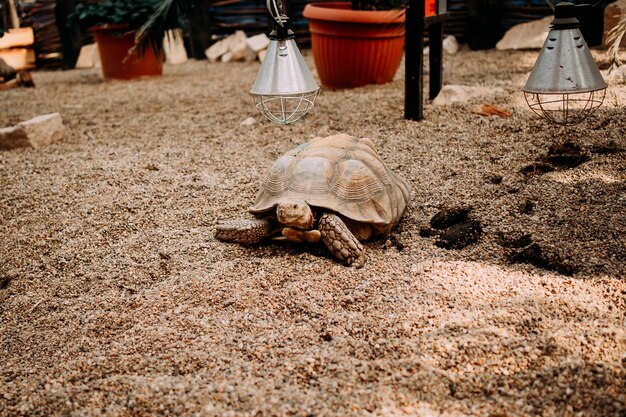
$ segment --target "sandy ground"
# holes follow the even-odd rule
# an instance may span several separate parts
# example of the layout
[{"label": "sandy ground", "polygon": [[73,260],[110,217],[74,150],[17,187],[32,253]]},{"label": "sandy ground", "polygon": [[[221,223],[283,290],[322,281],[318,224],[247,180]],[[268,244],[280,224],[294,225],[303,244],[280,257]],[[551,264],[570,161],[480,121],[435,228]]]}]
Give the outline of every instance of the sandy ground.
[{"label": "sandy ground", "polygon": [[[164,415],[233,416],[280,415],[317,416],[626,416],[626,142],[625,85],[611,86],[604,108],[578,129],[554,129],[526,110],[520,90],[534,61],[535,52],[463,52],[446,58],[446,83],[500,88],[490,96],[444,107],[426,106],[424,122],[403,120],[403,67],[393,83],[344,91],[324,91],[314,112],[305,121],[284,128],[260,120],[248,93],[260,64],[195,62],[166,67],[164,77],[128,82],[102,82],[97,70],[35,73],[36,88],[0,92],[0,126],[11,125],[39,114],[60,111],[67,128],[65,140],[45,148],[0,151],[0,416]],[[281,153],[313,137],[340,132],[371,138],[391,168],[408,179],[413,188],[411,205],[395,232],[396,245],[380,240],[365,244],[369,259],[364,269],[347,268],[332,259],[324,248],[274,242],[247,248],[214,240],[213,227],[220,220],[246,217],[264,172]],[[420,232],[441,208],[471,207],[470,218],[481,221],[483,234],[478,242],[458,251],[436,247],[434,237],[420,237]],[[524,175],[522,170],[547,155],[549,147],[568,142],[578,145],[589,159],[577,167]],[[549,261],[543,267],[510,262],[511,254],[521,250],[505,243],[528,233]],[[512,112],[510,118],[482,117],[471,111],[486,102]],[[250,115],[258,121],[250,127],[239,124]]]}]

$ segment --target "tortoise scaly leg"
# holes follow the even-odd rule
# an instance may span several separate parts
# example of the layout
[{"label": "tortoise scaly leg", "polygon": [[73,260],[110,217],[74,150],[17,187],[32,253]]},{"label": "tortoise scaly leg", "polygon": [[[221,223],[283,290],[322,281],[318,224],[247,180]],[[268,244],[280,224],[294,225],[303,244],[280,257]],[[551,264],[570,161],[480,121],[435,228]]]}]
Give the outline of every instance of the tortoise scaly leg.
[{"label": "tortoise scaly leg", "polygon": [[255,244],[266,238],[271,236],[273,229],[273,224],[271,221],[264,219],[249,219],[245,220],[234,220],[221,223],[216,226],[215,237],[220,240],[228,242],[232,242],[244,244]]},{"label": "tortoise scaly leg", "polygon": [[334,214],[328,213],[324,213],[319,220],[318,230],[320,231],[322,240],[331,252],[339,259],[350,265],[354,265],[357,269],[364,266],[366,259],[363,246],[348,228],[341,218]]}]

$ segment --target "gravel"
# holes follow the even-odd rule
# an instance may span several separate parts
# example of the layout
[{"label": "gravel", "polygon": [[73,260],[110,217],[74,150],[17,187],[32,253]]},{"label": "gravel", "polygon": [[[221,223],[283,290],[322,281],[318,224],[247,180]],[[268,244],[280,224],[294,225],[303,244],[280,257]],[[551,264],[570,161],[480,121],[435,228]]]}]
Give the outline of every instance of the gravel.
[{"label": "gravel", "polygon": [[[445,59],[445,83],[494,88],[492,95],[446,106],[426,105],[423,122],[403,120],[404,88],[402,67],[392,84],[323,92],[313,112],[303,121],[287,127],[273,126],[256,115],[249,92],[260,64],[191,62],[165,68],[164,77],[127,82],[102,82],[97,70],[34,73],[36,88],[1,92],[0,128],[42,114],[60,111],[67,129],[64,140],[42,149],[19,149],[0,153],[0,416],[98,416],[158,415],[237,416],[286,415],[311,416],[624,416],[626,412],[626,142],[625,85],[611,85],[604,107],[576,129],[559,129],[533,117],[520,92],[537,52],[462,51]],[[215,241],[212,230],[217,221],[246,217],[264,172],[280,154],[311,138],[340,132],[372,139],[391,168],[408,179],[413,188],[412,203],[392,237],[365,244],[369,262],[360,271],[337,263],[323,247],[270,242],[252,248]],[[470,207],[469,217],[482,225],[481,239],[459,250],[436,247],[436,237],[419,233],[439,210]],[[586,156],[576,164],[551,165],[552,170],[523,171],[564,147]],[[550,263],[511,263],[511,252],[532,244]],[[485,103],[512,113],[510,117],[480,116],[472,110]],[[569,269],[549,268],[555,258]],[[252,116],[255,124],[240,124]]]}]

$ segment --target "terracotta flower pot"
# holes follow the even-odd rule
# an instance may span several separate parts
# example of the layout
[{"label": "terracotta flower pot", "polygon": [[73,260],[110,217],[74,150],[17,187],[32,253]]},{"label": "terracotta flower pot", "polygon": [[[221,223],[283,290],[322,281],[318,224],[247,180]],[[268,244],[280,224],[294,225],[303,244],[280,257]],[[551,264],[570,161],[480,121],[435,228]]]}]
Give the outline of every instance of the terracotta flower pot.
[{"label": "terracotta flower pot", "polygon": [[381,84],[392,81],[403,54],[405,27],[404,28],[405,15],[403,10],[379,11],[367,11],[351,10],[350,2],[330,2],[307,4],[302,14],[309,20],[313,56],[321,82],[327,88],[345,88],[356,87],[374,83]]},{"label": "terracotta flower pot", "polygon": [[157,57],[152,48],[148,48],[144,55],[139,57],[135,54],[128,55],[128,50],[134,46],[135,32],[129,30],[127,26],[123,25],[104,25],[90,28],[93,34],[97,44],[102,67],[103,74],[105,79],[130,79],[145,76],[155,76],[162,75],[163,63],[162,57]]}]

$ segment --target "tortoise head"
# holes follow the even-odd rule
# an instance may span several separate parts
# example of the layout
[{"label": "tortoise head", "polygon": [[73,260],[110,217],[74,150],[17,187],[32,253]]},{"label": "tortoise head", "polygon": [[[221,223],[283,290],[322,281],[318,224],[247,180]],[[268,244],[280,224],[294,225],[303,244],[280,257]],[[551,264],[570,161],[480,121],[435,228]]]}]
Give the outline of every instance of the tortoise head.
[{"label": "tortoise head", "polygon": [[305,230],[311,229],[314,222],[314,216],[312,210],[306,202],[301,200],[295,200],[293,201],[289,201],[281,202],[277,205],[276,210],[277,218],[280,223],[287,226]]}]

